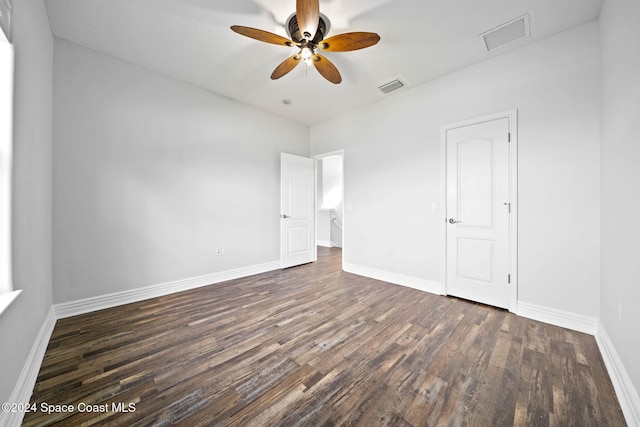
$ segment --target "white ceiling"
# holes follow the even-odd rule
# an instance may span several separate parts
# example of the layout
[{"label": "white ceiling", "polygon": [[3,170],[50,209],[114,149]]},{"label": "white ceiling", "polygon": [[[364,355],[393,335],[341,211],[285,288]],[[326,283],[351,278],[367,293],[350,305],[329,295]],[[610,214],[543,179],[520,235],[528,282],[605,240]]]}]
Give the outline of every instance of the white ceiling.
[{"label": "white ceiling", "polygon": [[[295,10],[295,0],[47,0],[52,29],[55,36],[158,72],[305,124],[312,124],[391,96],[399,91],[386,95],[377,90],[377,86],[399,77],[412,87],[490,57],[598,18],[602,0],[320,0],[320,11],[332,21],[328,36],[351,31],[369,31],[378,33],[382,39],[377,45],[359,51],[325,54],[340,70],[344,82],[335,86],[322,78],[315,69],[301,65],[279,80],[272,81],[269,76],[279,63],[295,52],[290,48],[255,41],[232,32],[228,27],[235,25],[255,27],[287,37],[283,24]],[[531,38],[501,50],[487,53],[480,34],[526,13],[531,17]],[[294,102],[287,106],[280,101],[286,98]]]}]

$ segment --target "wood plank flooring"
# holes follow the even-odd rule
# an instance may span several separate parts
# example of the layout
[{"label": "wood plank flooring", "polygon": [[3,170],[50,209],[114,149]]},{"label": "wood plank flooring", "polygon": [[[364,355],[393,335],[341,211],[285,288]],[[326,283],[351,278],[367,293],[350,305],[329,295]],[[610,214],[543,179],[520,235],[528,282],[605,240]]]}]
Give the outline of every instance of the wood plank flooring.
[{"label": "wood plank flooring", "polygon": [[[626,424],[593,337],[513,315],[505,311],[457,299],[439,296],[341,272],[339,249],[319,248],[319,262],[281,271],[276,271],[57,321],[31,399],[38,411],[25,414],[24,426],[169,426],[512,426],[622,426]],[[73,409],[48,405],[73,405]]]}]

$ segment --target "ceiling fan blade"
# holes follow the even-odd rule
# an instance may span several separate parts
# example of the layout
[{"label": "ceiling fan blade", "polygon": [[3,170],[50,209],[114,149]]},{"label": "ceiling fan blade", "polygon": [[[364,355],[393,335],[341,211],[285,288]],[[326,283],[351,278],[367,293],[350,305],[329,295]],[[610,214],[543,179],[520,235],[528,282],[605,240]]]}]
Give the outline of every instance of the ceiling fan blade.
[{"label": "ceiling fan blade", "polygon": [[319,6],[319,0],[297,0],[296,7],[296,18],[302,35],[308,40],[312,40],[317,32],[320,17]]},{"label": "ceiling fan blade", "polygon": [[320,74],[326,79],[331,82],[335,84],[341,83],[342,79],[340,74],[338,70],[333,63],[331,63],[328,59],[321,55],[315,54],[312,58],[312,62]]},{"label": "ceiling fan blade", "polygon": [[301,55],[297,54],[288,58],[279,65],[276,68],[271,75],[271,80],[275,80],[285,75],[295,68],[301,61]]},{"label": "ceiling fan blade", "polygon": [[369,47],[377,44],[380,39],[378,34],[370,32],[351,32],[337,35],[326,39],[320,42],[318,46],[322,51],[339,52],[351,51]]},{"label": "ceiling fan blade", "polygon": [[248,27],[235,25],[230,27],[233,31],[244,36],[258,40],[263,42],[286,46],[290,47],[296,45],[292,40],[286,38],[266,31]]}]

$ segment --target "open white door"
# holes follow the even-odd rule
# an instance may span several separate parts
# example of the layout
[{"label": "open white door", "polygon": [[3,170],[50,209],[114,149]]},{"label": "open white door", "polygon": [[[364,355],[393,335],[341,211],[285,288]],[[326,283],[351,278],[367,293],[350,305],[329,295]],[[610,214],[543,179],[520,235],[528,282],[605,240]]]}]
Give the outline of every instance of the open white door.
[{"label": "open white door", "polygon": [[281,269],[315,261],[316,253],[315,238],[314,173],[315,160],[281,152]]},{"label": "open white door", "polygon": [[447,259],[446,287],[448,294],[507,309],[510,304],[510,191],[509,118],[503,118],[450,129],[446,132],[446,167],[447,227],[446,231]]}]

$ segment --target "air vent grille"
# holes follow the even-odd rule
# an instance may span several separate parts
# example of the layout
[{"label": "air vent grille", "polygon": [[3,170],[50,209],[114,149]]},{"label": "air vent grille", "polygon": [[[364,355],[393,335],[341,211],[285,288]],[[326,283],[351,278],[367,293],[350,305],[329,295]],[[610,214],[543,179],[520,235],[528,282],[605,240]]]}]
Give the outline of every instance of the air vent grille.
[{"label": "air vent grille", "polygon": [[529,37],[530,35],[529,15],[526,14],[522,16],[490,30],[480,35],[484,40],[485,47],[488,52],[511,44]]},{"label": "air vent grille", "polygon": [[401,88],[405,86],[405,83],[398,79],[396,79],[392,81],[387,83],[380,86],[378,86],[378,89],[385,94]]}]

